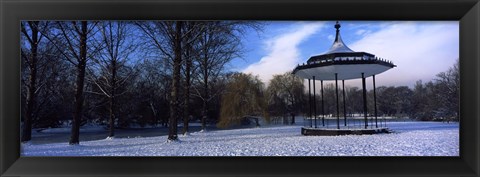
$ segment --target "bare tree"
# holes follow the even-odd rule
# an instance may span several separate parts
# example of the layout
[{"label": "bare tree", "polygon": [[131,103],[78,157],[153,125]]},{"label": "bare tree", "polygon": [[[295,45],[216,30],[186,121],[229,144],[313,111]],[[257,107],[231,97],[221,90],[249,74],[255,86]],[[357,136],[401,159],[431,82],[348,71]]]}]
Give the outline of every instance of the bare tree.
[{"label": "bare tree", "polygon": [[166,127],[168,120],[169,108],[168,110],[169,91],[171,87],[171,75],[167,71],[170,66],[161,60],[149,59],[145,59],[139,66],[141,69],[138,75],[138,79],[136,83],[136,90],[143,90],[137,94],[141,97],[141,101],[147,106],[153,117],[155,124],[159,122]]},{"label": "bare tree", "polygon": [[283,107],[275,107],[274,112],[279,112],[288,113],[292,116],[290,124],[295,124],[295,113],[300,110],[302,105],[303,99],[303,95],[304,87],[302,79],[288,72],[281,75],[274,75],[270,81],[269,85],[267,89],[268,96],[271,103],[275,104],[274,101],[280,101]]},{"label": "bare tree", "polygon": [[434,83],[430,82],[424,84],[423,85],[422,80],[417,80],[413,88],[413,93],[411,102],[412,106],[412,109],[410,113],[411,118],[418,120],[430,120],[434,117],[433,112],[433,106],[431,101],[429,100],[434,100],[431,98],[437,97],[434,95],[433,88],[433,84]]},{"label": "bare tree", "polygon": [[[29,73],[27,87],[26,105],[24,118],[24,122],[22,132],[22,136],[21,141],[26,142],[31,140],[32,120],[34,116],[33,114],[36,101],[37,94],[39,87],[37,87],[38,51],[39,44],[43,37],[43,36],[40,32],[40,21],[29,21],[27,22],[21,22],[21,31],[24,37],[26,38],[30,48],[29,54],[27,54],[22,50],[22,57],[28,66]],[[47,23],[42,22],[44,29],[46,24]]]},{"label": "bare tree", "polygon": [[177,122],[180,116],[179,91],[181,77],[180,73],[181,69],[182,57],[182,30],[183,22],[177,21],[157,21],[155,22],[136,22],[136,24],[152,42],[156,48],[161,52],[159,53],[171,63],[172,69],[172,78],[170,96],[170,109],[169,126],[169,130],[168,141],[175,141],[178,139],[177,130]]},{"label": "bare tree", "polygon": [[171,93],[170,108],[169,131],[168,140],[173,141],[178,140],[177,129],[177,122],[180,117],[179,94],[180,77],[180,73],[182,58],[182,29],[183,21],[175,21],[174,26],[175,33],[173,34],[174,44],[174,54],[173,69],[172,86]]},{"label": "bare tree", "polygon": [[[47,40],[38,40],[37,47],[36,61],[32,62],[31,46],[26,37],[22,31],[21,55],[22,59],[22,78],[22,117],[25,124],[26,109],[30,109],[28,116],[31,115],[30,125],[32,129],[37,128],[55,127],[60,124],[59,119],[66,117],[61,115],[65,111],[69,110],[69,105],[62,102],[62,96],[61,92],[66,91],[70,89],[68,85],[72,83],[69,75],[69,71],[68,63],[62,59],[60,52]],[[39,21],[38,30],[42,31],[47,29],[51,23],[44,21]],[[27,96],[34,96],[34,103],[31,107],[27,106]],[[35,81],[35,86],[36,88],[32,94],[28,94],[32,81]],[[25,32],[32,33],[27,22],[22,22],[24,25]],[[35,79],[32,79],[31,74],[35,73]],[[37,36],[42,36],[44,39],[42,32]],[[59,110],[51,109],[53,108],[58,108]],[[28,132],[24,135],[28,136]],[[33,62],[35,67],[32,67]],[[22,129],[23,131],[27,129]]]},{"label": "bare tree", "polygon": [[145,35],[151,42],[155,48],[160,51],[161,58],[164,58],[172,67],[172,74],[170,96],[170,116],[168,122],[169,130],[168,141],[175,141],[178,139],[177,130],[177,123],[179,112],[179,95],[180,73],[182,58],[181,54],[182,54],[181,38],[182,32],[182,22],[168,21],[154,21],[152,22],[136,22],[135,24],[143,31]]},{"label": "bare tree", "polygon": [[459,120],[459,114],[460,116],[459,107],[460,79],[459,64],[459,60],[457,59],[456,63],[446,71],[441,73],[437,74],[437,78],[434,80],[437,86],[436,88],[437,94],[437,99],[440,106],[437,111],[438,116],[444,117],[448,120]]},{"label": "bare tree", "polygon": [[114,137],[114,132],[116,117],[116,98],[124,94],[127,90],[120,91],[120,88],[124,88],[126,83],[135,74],[135,70],[126,67],[128,61],[131,59],[130,56],[134,50],[138,47],[129,36],[131,33],[127,22],[120,22],[104,21],[98,25],[101,38],[99,46],[102,46],[102,50],[96,56],[92,61],[96,64],[96,68],[89,69],[89,81],[93,83],[98,88],[99,92],[93,91],[88,91],[86,92],[104,96],[108,98],[109,122],[109,133],[108,137]]},{"label": "bare tree", "polygon": [[214,21],[210,22],[204,23],[205,26],[201,33],[198,44],[200,50],[198,62],[199,68],[199,75],[196,80],[202,85],[202,89],[196,89],[194,95],[203,101],[202,110],[202,130],[206,130],[206,122],[209,115],[209,105],[211,100],[221,94],[221,91],[215,93],[211,93],[213,84],[219,77],[227,63],[236,58],[241,56],[242,48],[240,41],[240,38],[247,27],[259,28],[258,24],[252,22],[242,21]]},{"label": "bare tree", "polygon": [[84,97],[84,89],[86,65],[88,60],[93,54],[96,49],[95,46],[90,48],[88,45],[88,41],[91,37],[96,23],[85,21],[74,21],[68,22],[56,21],[56,31],[45,31],[47,39],[49,39],[61,52],[63,57],[69,62],[76,67],[76,74],[73,118],[72,121],[71,137],[69,143],[70,145],[79,144],[79,135],[80,123],[82,116],[82,112]]},{"label": "bare tree", "polygon": [[357,87],[355,87],[345,86],[346,94],[346,107],[347,115],[353,116],[353,114],[363,111],[363,107],[360,106],[363,104],[362,99],[362,95],[361,90]]},{"label": "bare tree", "polygon": [[[157,21],[155,22],[136,22],[135,24],[143,31],[146,36],[152,43],[162,56],[172,67],[172,76],[170,100],[169,136],[168,140],[177,140],[177,121],[181,116],[180,112],[181,107],[180,96],[181,66],[183,62],[182,56],[185,54],[185,50],[186,46],[191,46],[194,41],[198,38],[198,33],[193,33],[198,27],[195,25],[203,23],[188,23],[193,26],[185,25],[189,28],[184,29],[184,21]],[[184,62],[190,65],[190,62]],[[184,89],[188,89],[189,85]]]},{"label": "bare tree", "polygon": [[199,22],[192,21],[190,22],[185,22],[185,31],[188,31],[184,38],[185,43],[183,60],[185,64],[184,71],[184,100],[183,123],[183,127],[182,134],[187,135],[189,130],[189,121],[191,116],[190,105],[190,97],[191,93],[190,93],[192,78],[191,76],[195,69],[193,65],[193,61],[197,55],[198,52],[195,49],[193,44],[196,40],[196,37],[202,28],[196,24]]}]

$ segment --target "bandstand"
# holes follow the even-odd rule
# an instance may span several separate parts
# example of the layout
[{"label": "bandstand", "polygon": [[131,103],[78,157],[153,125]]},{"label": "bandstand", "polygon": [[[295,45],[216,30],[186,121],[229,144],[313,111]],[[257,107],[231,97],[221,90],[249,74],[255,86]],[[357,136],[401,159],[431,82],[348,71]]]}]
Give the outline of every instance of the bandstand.
[{"label": "bandstand", "polygon": [[[336,35],[332,46],[326,53],[319,55],[310,57],[306,63],[299,65],[293,70],[293,74],[301,78],[308,80],[308,84],[310,111],[310,127],[304,126],[302,129],[302,135],[335,135],[358,134],[372,134],[389,132],[388,127],[379,127],[377,117],[376,89],[375,82],[375,76],[397,66],[391,62],[366,52],[356,52],[345,45],[340,36],[340,25],[338,20],[334,26],[336,29]],[[346,111],[345,92],[345,80],[351,80],[354,79],[362,79],[363,105],[364,126],[361,128],[348,128],[348,124]],[[326,128],[324,107],[323,86],[323,81],[335,81],[336,111],[336,128]],[[373,81],[374,123],[368,123],[366,79],[371,76]],[[321,124],[318,126],[317,117],[317,107],[315,81],[320,80],[321,90]],[[340,125],[339,92],[338,84],[339,79],[342,81],[343,103],[343,115],[344,117],[343,126]],[[311,94],[311,80],[313,87],[313,101]],[[314,109],[312,110],[312,105]]]}]

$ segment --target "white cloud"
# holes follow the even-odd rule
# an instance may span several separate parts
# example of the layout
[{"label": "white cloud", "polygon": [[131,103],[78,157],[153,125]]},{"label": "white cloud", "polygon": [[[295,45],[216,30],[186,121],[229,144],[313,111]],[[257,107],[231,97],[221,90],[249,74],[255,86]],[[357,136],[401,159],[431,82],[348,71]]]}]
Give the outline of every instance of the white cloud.
[{"label": "white cloud", "polygon": [[361,36],[365,36],[369,34],[370,33],[372,32],[369,30],[361,29],[359,30],[358,30],[354,33],[357,35]]},{"label": "white cloud", "polygon": [[335,39],[334,35],[328,35],[327,38],[329,41],[333,41]]},{"label": "white cloud", "polygon": [[302,61],[300,57],[300,53],[301,51],[298,47],[299,44],[319,30],[324,24],[323,22],[298,22],[300,23],[295,23],[293,28],[289,32],[278,35],[272,38],[267,40],[265,43],[268,53],[264,56],[257,62],[250,65],[245,69],[241,72],[247,73],[251,73],[255,75],[259,75],[259,77],[263,82],[268,84],[269,80],[276,74],[282,74],[293,69],[296,65]]},{"label": "white cloud", "polygon": [[[365,51],[394,62],[397,67],[376,76],[377,86],[385,85],[386,86],[398,86],[402,85],[411,86],[418,80],[429,81],[433,79],[437,73],[445,71],[459,58],[459,27],[458,22],[400,22],[387,25],[379,31],[370,33],[366,35],[360,40],[348,46],[356,51]],[[350,81],[355,86],[359,85],[359,81]]]},{"label": "white cloud", "polygon": [[355,34],[360,35],[364,34],[366,31],[367,30],[362,29],[361,30],[357,30],[355,33]]}]

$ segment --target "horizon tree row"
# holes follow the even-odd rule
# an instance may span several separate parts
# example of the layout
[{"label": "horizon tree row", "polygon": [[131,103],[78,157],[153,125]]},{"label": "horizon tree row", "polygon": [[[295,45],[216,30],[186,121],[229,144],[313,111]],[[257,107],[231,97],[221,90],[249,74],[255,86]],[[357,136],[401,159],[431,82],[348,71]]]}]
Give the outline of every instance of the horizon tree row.
[{"label": "horizon tree row", "polygon": [[[237,73],[233,75],[233,79],[229,79],[226,90],[222,98],[220,123],[217,126],[224,127],[239,124],[247,117],[263,116],[267,122],[278,120],[284,124],[295,124],[295,115],[301,115],[308,116],[310,111],[308,107],[309,103],[308,93],[305,89],[303,80],[287,72],[283,74],[274,75],[267,87],[256,76],[249,74]],[[459,64],[458,59],[455,64],[446,71],[438,73],[434,79],[425,83],[418,79],[413,88],[405,86],[381,86],[376,88],[377,96],[377,102],[378,116],[401,117],[408,117],[411,119],[423,121],[459,121],[459,93],[460,89]],[[353,117],[359,114],[363,114],[363,105],[362,90],[357,87],[346,86],[345,91],[346,111],[347,117]],[[331,82],[324,85],[324,112],[325,116],[336,117],[336,102],[335,85]],[[372,89],[367,92],[367,100],[368,114],[374,116],[373,90]],[[322,115],[321,95],[317,90],[316,101],[317,116]],[[343,110],[343,102],[340,102],[340,109]],[[340,116],[344,116],[342,110]],[[343,93],[338,96],[342,97]],[[255,106],[250,107],[245,105]]]}]

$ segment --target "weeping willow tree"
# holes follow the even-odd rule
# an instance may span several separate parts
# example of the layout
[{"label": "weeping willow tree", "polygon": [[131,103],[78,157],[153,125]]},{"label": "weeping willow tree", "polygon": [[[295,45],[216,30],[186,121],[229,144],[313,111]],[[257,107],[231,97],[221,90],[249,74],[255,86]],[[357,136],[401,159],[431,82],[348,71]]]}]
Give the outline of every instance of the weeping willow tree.
[{"label": "weeping willow tree", "polygon": [[239,124],[243,118],[250,116],[255,116],[253,117],[262,116],[268,120],[269,116],[266,110],[267,105],[264,96],[264,85],[257,76],[254,76],[250,74],[239,73],[235,73],[230,77],[229,82],[226,87],[224,94],[222,95],[220,115],[220,120],[216,127],[225,128],[235,124]]}]

